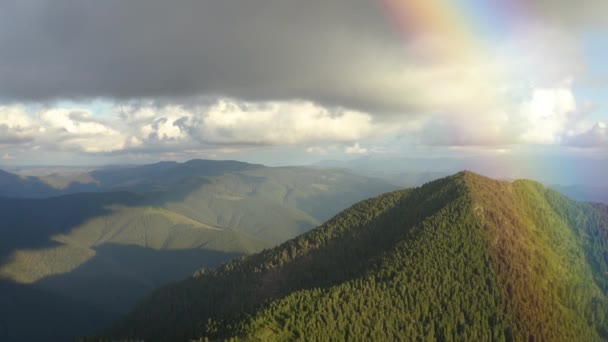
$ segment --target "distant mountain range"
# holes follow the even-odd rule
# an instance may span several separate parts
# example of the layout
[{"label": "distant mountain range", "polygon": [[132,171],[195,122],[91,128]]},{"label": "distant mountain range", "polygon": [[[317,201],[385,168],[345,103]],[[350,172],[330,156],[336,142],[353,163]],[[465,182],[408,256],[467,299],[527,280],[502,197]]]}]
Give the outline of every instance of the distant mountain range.
[{"label": "distant mountain range", "polygon": [[272,249],[228,262],[217,268],[202,268],[188,279],[154,291],[125,318],[101,336],[109,338],[140,338],[147,341],[234,340],[257,341],[403,340],[532,341],[608,341],[608,205],[575,202],[533,181],[496,181],[467,171],[416,188],[391,192],[356,204],[315,229]]},{"label": "distant mountain range", "polygon": [[[309,230],[355,202],[395,188],[387,182],[342,171],[302,167],[273,168],[233,161],[193,160],[185,163],[165,162],[150,165],[106,168],[76,174],[72,173],[38,177],[26,177],[4,172],[0,173],[0,211],[0,284],[6,304],[19,310],[0,309],[0,341],[40,340],[52,335],[56,341],[89,334],[124,313],[144,294],[163,284],[184,278],[200,267],[212,267],[235,257],[268,248]],[[33,328],[28,312],[36,310],[38,318],[50,323]],[[65,312],[55,304],[66,301]],[[58,320],[57,315],[71,317],[69,321]]]},{"label": "distant mountain range", "polygon": [[199,180],[203,177],[219,176],[226,173],[265,168],[263,165],[251,164],[235,161],[191,160],[185,163],[171,162],[162,162],[146,165],[122,166],[110,166],[83,172],[60,172],[37,176],[25,175],[21,176],[0,170],[0,196],[10,197],[41,198],[81,192],[103,192],[114,191],[149,192],[170,189],[174,186],[194,178]]},{"label": "distant mountain range", "polygon": [[550,187],[564,194],[573,199],[581,201],[594,202],[608,203],[608,186],[600,186],[578,185],[570,185],[566,186],[562,185],[553,185]]},{"label": "distant mountain range", "polygon": [[509,153],[506,149],[503,153],[494,153],[482,155],[457,157],[451,156],[421,157],[405,157],[401,155],[375,155],[365,156],[347,161],[334,161],[330,160],[319,162],[319,166],[346,169],[364,175],[388,179],[401,186],[408,187],[422,185],[417,182],[417,178],[429,180],[440,178],[453,174],[461,170],[470,170],[497,179],[505,180],[522,179],[532,179],[548,185],[556,184],[567,185],[576,184],[587,187],[608,187],[608,180],[605,176],[605,171],[608,167],[608,158],[584,158],[573,156],[544,156]]}]

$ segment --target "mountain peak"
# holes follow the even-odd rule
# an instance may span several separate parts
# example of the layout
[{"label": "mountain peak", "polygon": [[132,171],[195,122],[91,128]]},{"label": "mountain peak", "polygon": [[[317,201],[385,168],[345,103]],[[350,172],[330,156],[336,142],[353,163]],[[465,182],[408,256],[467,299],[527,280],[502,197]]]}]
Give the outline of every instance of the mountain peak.
[{"label": "mountain peak", "polygon": [[501,181],[482,175],[469,170],[464,170],[457,173],[452,176],[453,178],[457,178],[465,180],[468,183],[484,183],[489,182],[493,183],[497,182],[501,182]]}]

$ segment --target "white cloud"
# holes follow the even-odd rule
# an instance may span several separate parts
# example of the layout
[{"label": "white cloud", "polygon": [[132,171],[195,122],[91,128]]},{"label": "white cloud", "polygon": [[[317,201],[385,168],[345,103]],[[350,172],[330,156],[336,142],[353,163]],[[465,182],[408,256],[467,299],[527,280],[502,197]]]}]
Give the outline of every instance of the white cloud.
[{"label": "white cloud", "polygon": [[328,153],[327,149],[322,147],[316,146],[310,146],[305,149],[306,152],[309,153],[314,154],[325,155]]},{"label": "white cloud", "polygon": [[26,110],[24,106],[17,105],[15,106],[0,106],[0,125],[4,125],[11,129],[20,130],[26,130],[32,126],[32,121],[28,115]]},{"label": "white cloud", "polygon": [[491,146],[519,144],[524,145],[557,145],[569,136],[579,133],[589,127],[585,123],[585,117],[590,111],[590,105],[579,106],[572,89],[572,82],[568,79],[549,86],[530,86],[517,89],[517,94],[492,108],[477,110],[458,110],[428,116],[425,123],[419,133],[421,143],[431,145],[474,146]]},{"label": "white cloud", "polygon": [[372,135],[375,129],[371,115],[362,112],[340,109],[332,110],[313,103],[305,101],[253,103],[223,99],[208,108],[196,108],[201,112],[194,120],[195,132],[202,141],[217,143],[266,144],[274,145],[283,144],[292,144],[325,141],[352,141]]},{"label": "white cloud", "polygon": [[560,142],[568,127],[570,127],[572,122],[580,118],[580,114],[578,110],[576,100],[569,84],[552,88],[540,88],[534,89],[531,99],[522,104],[520,111],[523,120],[522,124],[524,128],[521,137],[522,142],[538,144],[554,144]]},{"label": "white cloud", "polygon": [[[371,115],[361,112],[338,108],[330,108],[306,101],[286,101],[254,102],[240,101],[228,98],[221,98],[211,102],[207,99],[198,104],[188,106],[143,104],[139,106],[117,106],[113,109],[120,114],[123,131],[136,138],[140,143],[134,150],[156,150],[160,151],[181,150],[200,150],[212,147],[219,150],[224,146],[287,145],[326,142],[350,142],[371,136],[380,131],[380,126],[373,122]],[[308,147],[308,153],[323,153],[321,147]]]},{"label": "white cloud", "polygon": [[171,105],[162,108],[148,107],[138,108],[130,113],[131,120],[138,121],[143,124],[140,129],[140,138],[145,139],[170,140],[178,140],[188,138],[188,133],[181,124],[189,121],[193,115],[192,113],[179,106]]},{"label": "white cloud", "polygon": [[[501,79],[496,88],[491,88],[480,78],[478,83],[457,83],[461,76],[473,73],[471,80],[477,78],[471,69],[463,69],[459,72],[448,68],[435,74],[437,78],[429,76],[428,85],[432,91],[426,90],[417,100],[426,111],[419,115],[408,113],[383,117],[360,111],[325,106],[307,101],[285,101],[251,102],[222,97],[210,103],[208,98],[189,105],[141,103],[137,105],[115,104],[103,117],[85,105],[59,106],[28,111],[24,106],[0,106],[0,133],[15,132],[3,144],[28,142],[31,149],[73,150],[88,153],[174,153],[204,151],[208,154],[229,147],[240,148],[244,146],[302,144],[306,153],[323,154],[329,153],[322,143],[336,143],[335,150],[345,147],[343,152],[349,154],[367,154],[376,152],[361,146],[361,141],[392,136],[407,136],[413,144],[457,146],[490,146],[497,150],[507,150],[506,145],[529,144],[560,144],[567,140],[567,144],[588,145],[575,138],[590,128],[584,124],[585,111],[579,108],[569,80],[541,86],[534,82],[516,85]],[[448,85],[443,77],[453,71],[452,85]],[[480,94],[479,101],[473,101],[476,91]]]},{"label": "white cloud", "polygon": [[118,129],[113,128],[108,124],[95,119],[93,113],[89,110],[81,108],[58,108],[28,109],[22,105],[0,106],[0,141],[6,145],[13,146],[27,144],[29,148],[35,150],[41,148],[59,150],[75,150],[90,153],[109,152],[118,151],[135,142]]},{"label": "white cloud", "polygon": [[368,151],[368,149],[360,146],[359,142],[357,142],[351,146],[347,146],[345,149],[345,153],[348,154],[366,154]]},{"label": "white cloud", "polygon": [[564,144],[571,146],[585,148],[608,148],[608,125],[603,122],[599,122],[595,124],[588,130],[579,134],[573,135],[566,140]]},{"label": "white cloud", "polygon": [[36,132],[36,127],[34,122],[28,114],[24,106],[18,105],[12,106],[0,106],[0,144],[20,144],[27,143]]},{"label": "white cloud", "polygon": [[[277,101],[257,103],[221,98],[214,102],[185,106],[172,104],[161,106],[150,104],[113,106],[103,119],[86,106],[60,106],[27,110],[24,106],[0,107],[0,131],[4,136],[4,144],[16,144],[19,139],[27,138],[31,148],[78,151],[88,153],[137,152],[159,152],[208,150],[212,148],[217,150],[229,145],[277,145],[306,144],[324,142],[350,142],[369,137],[378,132],[380,128],[367,113],[339,108],[330,108],[306,101]],[[321,147],[309,149],[311,153],[323,153]],[[20,137],[12,136],[7,139],[8,132],[18,132]]]},{"label": "white cloud", "polygon": [[92,112],[86,109],[78,108],[53,108],[40,111],[38,115],[40,119],[39,123],[44,134],[40,139],[51,144],[55,144],[60,148],[74,149],[90,153],[109,152],[118,151],[124,149],[131,140],[124,134],[116,129],[112,128],[107,124],[99,121],[95,119]]},{"label": "white cloud", "polygon": [[[381,89],[392,98],[401,98],[403,112],[388,118],[389,126],[400,125],[401,131],[408,134],[413,142],[430,145],[467,146],[526,144],[559,144],[570,130],[579,130],[579,123],[588,109],[578,107],[572,87],[573,80],[582,74],[584,60],[576,37],[564,30],[548,25],[526,23],[487,45],[449,44],[450,34],[423,42],[415,41],[406,47],[406,56],[430,54],[430,58],[419,60],[409,58],[410,65],[404,69],[399,67],[399,62],[383,64],[391,66],[393,77],[384,80],[390,84],[373,84],[375,73],[371,73],[372,86]],[[432,53],[436,49],[447,49],[447,57]]]}]

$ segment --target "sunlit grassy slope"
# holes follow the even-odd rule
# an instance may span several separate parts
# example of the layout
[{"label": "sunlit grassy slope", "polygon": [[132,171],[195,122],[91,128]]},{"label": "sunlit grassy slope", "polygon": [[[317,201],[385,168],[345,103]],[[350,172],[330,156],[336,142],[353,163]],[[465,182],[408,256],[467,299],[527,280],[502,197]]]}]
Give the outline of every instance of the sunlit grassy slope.
[{"label": "sunlit grassy slope", "polygon": [[203,249],[211,251],[234,253],[252,253],[269,245],[232,230],[209,225],[161,208],[117,207],[109,207],[109,213],[89,220],[67,232],[55,234],[49,238],[53,243],[46,248],[17,250],[0,269],[0,276],[24,283],[31,283],[52,275],[70,272],[96,255],[96,248],[108,244],[134,246],[156,250],[172,250]]},{"label": "sunlit grassy slope", "polygon": [[195,338],[252,340],[404,340],[591,341],[608,339],[608,210],[607,206],[574,202],[531,181],[500,182],[465,172],[412,189],[389,193],[357,204],[317,228],[275,248],[225,264],[217,269],[203,269],[185,281],[157,290],[107,334],[114,337],[139,337],[149,341],[184,341]]},{"label": "sunlit grassy slope", "polygon": [[[29,219],[13,217],[0,232],[4,238],[0,250],[3,256],[0,272],[0,278],[24,284],[36,283],[36,286],[70,297],[95,304],[107,311],[122,311],[132,305],[138,296],[160,285],[187,275],[201,265],[214,265],[231,257],[261,250],[269,244],[234,230],[203,223],[160,207],[142,207],[135,205],[114,205],[109,203],[124,201],[120,194],[91,194],[87,195],[76,195],[46,200],[6,200],[3,213],[13,205],[11,215],[30,215]],[[123,301],[107,300],[97,293],[119,296]],[[119,286],[100,290],[108,278]],[[133,291],[121,292],[128,286],[133,287]],[[113,196],[121,199],[111,200]],[[82,215],[79,220],[77,212]]]}]

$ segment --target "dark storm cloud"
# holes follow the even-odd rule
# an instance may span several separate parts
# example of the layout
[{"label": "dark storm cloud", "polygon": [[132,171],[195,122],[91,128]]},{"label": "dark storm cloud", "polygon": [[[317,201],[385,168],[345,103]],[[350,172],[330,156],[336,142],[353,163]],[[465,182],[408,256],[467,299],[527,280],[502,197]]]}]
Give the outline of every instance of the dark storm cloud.
[{"label": "dark storm cloud", "polygon": [[[304,98],[328,103],[373,106],[379,101],[370,95],[370,89],[361,89],[361,81],[378,55],[389,53],[395,57],[400,46],[395,31],[385,18],[376,2],[364,0],[321,0],[307,1],[285,0],[160,1],[156,0],[56,1],[14,0],[0,3],[0,96],[6,101],[40,101],[62,99],[78,100],[86,98],[105,97],[114,99],[187,97],[193,95],[224,95],[253,100]],[[371,92],[381,93],[381,88]]]},{"label": "dark storm cloud", "polygon": [[[187,102],[189,97],[222,95],[249,100],[279,100],[302,99],[365,110],[398,111],[419,110],[415,97],[415,76],[402,73],[410,66],[405,42],[382,10],[378,0],[183,0],[171,1],[149,0],[80,0],[5,0],[0,3],[0,102],[22,102],[56,100],[79,100],[102,97],[117,100],[145,98],[158,101]],[[587,10],[573,9],[567,0],[521,2],[529,13],[542,12],[560,22],[581,22],[592,13],[603,13],[607,1],[587,1],[585,6],[576,6]]]}]

